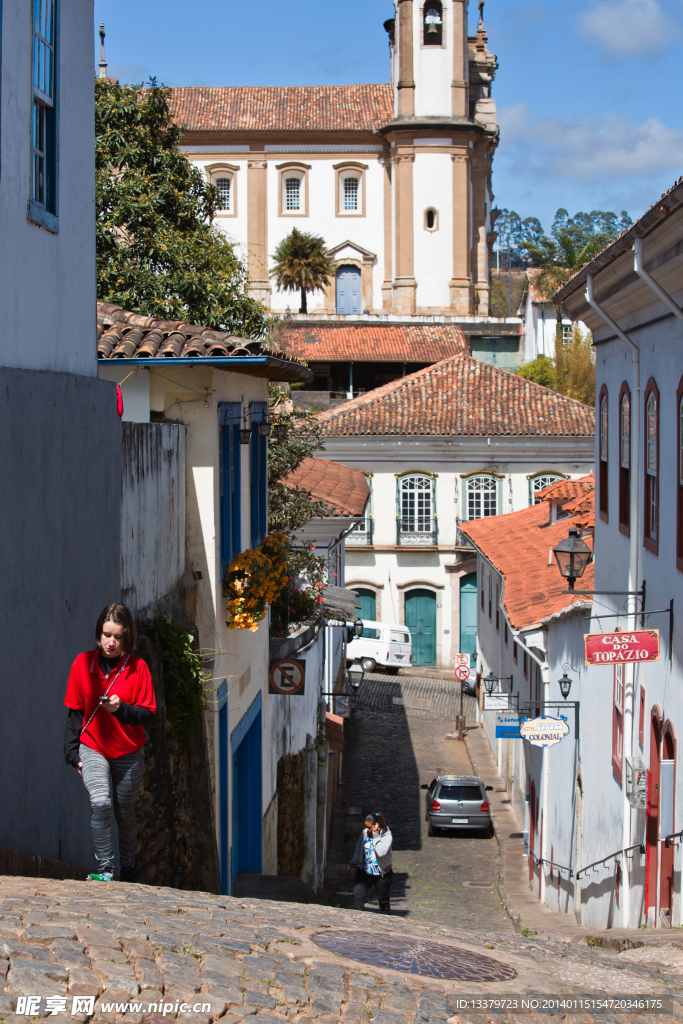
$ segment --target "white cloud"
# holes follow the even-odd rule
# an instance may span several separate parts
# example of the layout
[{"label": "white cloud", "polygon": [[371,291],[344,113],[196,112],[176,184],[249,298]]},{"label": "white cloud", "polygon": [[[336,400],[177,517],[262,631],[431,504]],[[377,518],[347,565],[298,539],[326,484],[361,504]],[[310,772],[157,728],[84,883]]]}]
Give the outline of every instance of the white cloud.
[{"label": "white cloud", "polygon": [[601,178],[643,178],[669,171],[677,178],[683,168],[683,130],[666,126],[654,117],[638,124],[627,118],[612,114],[599,117],[586,116],[573,118],[547,117],[538,119],[526,104],[519,103],[503,109],[499,113],[501,128],[501,151],[521,165],[536,178],[545,178],[549,175],[562,175],[585,181]]},{"label": "white cloud", "polygon": [[678,32],[675,26],[664,13],[656,0],[603,0],[584,11],[579,18],[579,28],[585,39],[600,44],[610,55],[627,57],[650,56],[663,50]]}]

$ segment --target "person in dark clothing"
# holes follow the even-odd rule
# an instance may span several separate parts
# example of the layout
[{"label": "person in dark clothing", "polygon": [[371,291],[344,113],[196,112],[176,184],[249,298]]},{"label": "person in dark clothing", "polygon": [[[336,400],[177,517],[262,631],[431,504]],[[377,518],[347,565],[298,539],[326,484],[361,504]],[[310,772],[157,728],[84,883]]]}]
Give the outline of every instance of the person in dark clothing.
[{"label": "person in dark clothing", "polygon": [[137,841],[137,826],[134,809],[144,770],[142,748],[145,742],[145,725],[151,721],[156,709],[153,684],[147,664],[135,654],[136,631],[131,612],[124,606],[110,603],[101,612],[96,627],[97,649],[79,654],[71,667],[64,704],[68,709],[64,747],[66,762],[74,767],[83,778],[91,803],[91,825],[98,871],[87,876],[90,880],[113,881],[114,858],[111,819],[112,801],[119,832],[121,881],[136,882],[134,859]]},{"label": "person in dark clothing", "polygon": [[373,886],[375,887],[381,913],[390,914],[390,890],[393,877],[391,848],[392,844],[392,835],[386,824],[383,814],[378,812],[367,815],[365,822],[365,826],[356,844],[350,868],[351,873],[356,879],[353,892],[355,909],[361,911],[365,910],[365,901],[368,889]]}]

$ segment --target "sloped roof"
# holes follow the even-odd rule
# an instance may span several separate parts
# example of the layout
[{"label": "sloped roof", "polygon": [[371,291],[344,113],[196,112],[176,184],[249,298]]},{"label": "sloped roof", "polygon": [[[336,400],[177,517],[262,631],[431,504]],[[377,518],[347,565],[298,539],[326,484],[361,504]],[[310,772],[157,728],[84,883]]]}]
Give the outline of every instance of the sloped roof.
[{"label": "sloped roof", "polygon": [[280,339],[285,350],[298,355],[307,361],[402,362],[435,363],[455,354],[469,354],[469,350],[461,329],[455,324],[354,323],[282,321]]},{"label": "sloped roof", "polygon": [[[260,368],[253,366],[248,369],[251,374],[277,380],[311,382],[314,375],[292,355],[277,351],[260,342],[204,327],[177,321],[164,321],[123,310],[116,305],[97,301],[97,350],[99,359],[110,360],[138,358],[143,359],[203,358],[214,360],[226,357],[242,357],[265,356],[267,365]],[[246,372],[235,363],[235,372]]]},{"label": "sloped roof", "polygon": [[318,416],[323,434],[331,436],[354,435],[382,435],[567,436],[594,436],[594,409],[516,375],[467,356],[455,356],[381,387]]},{"label": "sloped roof", "polygon": [[390,84],[370,84],[366,85],[289,87],[179,87],[171,90],[171,105],[175,119],[189,131],[314,131],[373,132],[393,118],[393,91]]},{"label": "sloped roof", "polygon": [[[524,630],[536,626],[550,617],[570,607],[575,599],[561,591],[567,588],[566,580],[560,575],[556,562],[549,552],[566,536],[570,526],[579,525],[579,517],[568,517],[550,525],[546,506],[540,503],[517,512],[463,523],[461,528],[493,566],[501,573],[505,581],[502,604],[509,622],[514,629]],[[593,590],[594,571],[592,562],[586,569],[579,589]],[[588,535],[583,538],[592,548],[592,538]]]},{"label": "sloped roof", "polygon": [[369,497],[369,489],[365,475],[361,470],[351,468],[330,460],[307,458],[284,480],[289,487],[305,489],[316,499],[324,501],[331,516],[362,516]]},{"label": "sloped roof", "polygon": [[[549,485],[536,493],[535,500],[554,502],[564,502],[570,499],[582,498],[595,490],[595,475],[592,473],[576,479],[563,479]],[[569,504],[565,506],[565,510],[570,508]]]}]

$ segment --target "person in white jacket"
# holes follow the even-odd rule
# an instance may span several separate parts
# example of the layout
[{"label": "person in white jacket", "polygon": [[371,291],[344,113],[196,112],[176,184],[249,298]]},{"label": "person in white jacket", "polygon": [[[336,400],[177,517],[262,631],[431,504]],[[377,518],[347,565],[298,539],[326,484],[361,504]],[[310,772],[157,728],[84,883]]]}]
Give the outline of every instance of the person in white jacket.
[{"label": "person in white jacket", "polygon": [[361,911],[365,910],[365,900],[368,890],[371,886],[375,887],[381,913],[390,914],[390,888],[393,877],[391,847],[392,849],[392,835],[386,824],[383,813],[370,813],[365,820],[365,826],[356,844],[350,868],[351,873],[356,879],[353,892],[355,909]]}]

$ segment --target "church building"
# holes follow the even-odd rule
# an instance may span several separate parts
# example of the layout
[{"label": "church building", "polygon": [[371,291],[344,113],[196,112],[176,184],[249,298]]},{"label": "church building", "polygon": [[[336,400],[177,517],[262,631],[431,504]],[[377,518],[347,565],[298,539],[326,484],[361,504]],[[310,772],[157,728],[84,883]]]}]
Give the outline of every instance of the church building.
[{"label": "church building", "polygon": [[298,311],[299,294],[278,291],[270,276],[275,248],[294,228],[323,236],[336,265],[336,276],[326,289],[308,296],[310,316],[380,314],[393,316],[442,315],[453,318],[489,315],[491,163],[499,135],[491,86],[498,63],[488,49],[481,4],[477,35],[468,39],[466,0],[394,0],[395,16],[384,23],[390,42],[391,84],[296,87],[183,87],[172,90],[175,115],[185,128],[181,148],[220,190],[223,205],[216,222],[247,254],[251,293],[274,312]]}]

